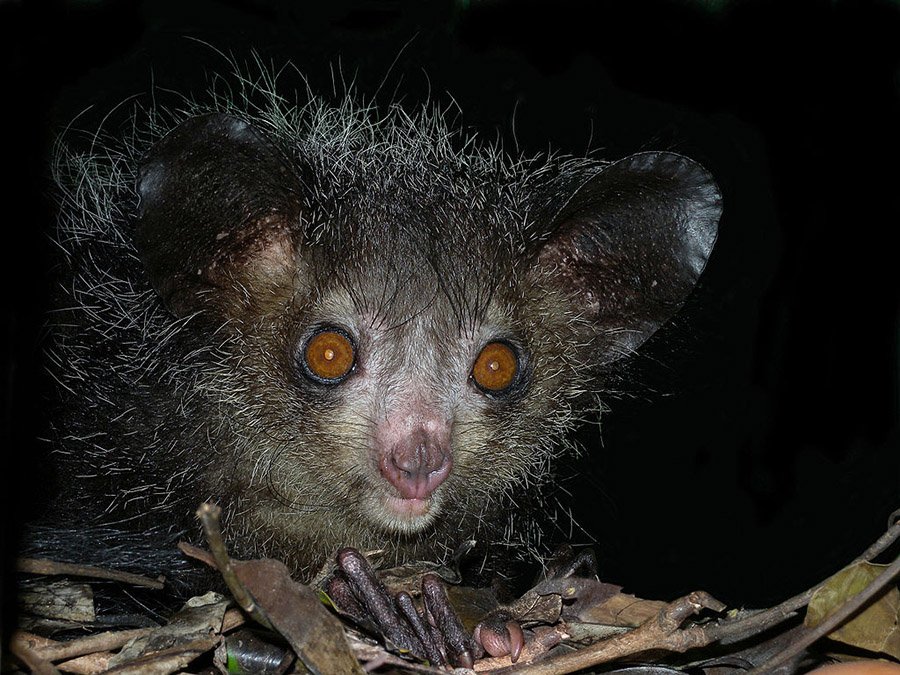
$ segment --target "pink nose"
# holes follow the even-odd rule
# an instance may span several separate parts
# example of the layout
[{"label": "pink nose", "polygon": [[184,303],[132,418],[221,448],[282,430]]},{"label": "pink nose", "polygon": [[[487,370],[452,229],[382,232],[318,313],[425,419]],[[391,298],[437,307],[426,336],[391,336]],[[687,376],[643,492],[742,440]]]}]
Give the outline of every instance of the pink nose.
[{"label": "pink nose", "polygon": [[388,451],[381,455],[379,462],[379,469],[384,478],[397,488],[401,497],[405,499],[427,499],[448,476],[452,466],[451,454],[446,444],[441,442],[422,427],[413,430],[396,441]]}]

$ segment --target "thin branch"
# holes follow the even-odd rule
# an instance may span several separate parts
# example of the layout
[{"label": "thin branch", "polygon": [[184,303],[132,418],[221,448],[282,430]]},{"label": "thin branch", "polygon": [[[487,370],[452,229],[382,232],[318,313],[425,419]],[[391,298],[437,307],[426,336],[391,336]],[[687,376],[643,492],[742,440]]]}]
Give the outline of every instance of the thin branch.
[{"label": "thin branch", "polygon": [[98,673],[105,673],[109,668],[109,662],[113,655],[112,652],[96,652],[59,663],[57,667],[60,671],[77,675],[95,675]]},{"label": "thin branch", "polygon": [[[120,648],[132,639],[142,637],[150,633],[154,628],[143,628],[123,631],[109,631],[66,642],[60,642],[44,647],[37,647],[32,650],[41,658],[51,662],[70,659],[85,655],[103,651],[110,651]],[[17,633],[12,636],[13,643],[28,640],[24,634]]]},{"label": "thin branch", "polygon": [[233,597],[240,607],[252,618],[265,627],[274,630],[268,619],[261,610],[252,596],[237,576],[234,570],[222,536],[220,523],[221,515],[221,508],[211,503],[202,503],[196,513],[202,524],[210,551],[223,578]]},{"label": "thin branch", "polygon": [[[179,645],[140,656],[106,671],[110,675],[117,673],[135,674],[149,672],[174,672],[182,670],[194,659],[217,646],[221,638],[215,635],[196,639],[188,643]],[[159,671],[154,671],[154,666],[159,666]]]},{"label": "thin branch", "polygon": [[66,575],[89,578],[105,579],[159,590],[164,589],[165,577],[154,579],[135,574],[91,566],[60,562],[46,559],[26,558],[18,558],[16,564],[18,571],[31,574],[50,575]]},{"label": "thin branch", "polygon": [[864,561],[869,562],[873,560],[882,552],[887,549],[897,541],[900,536],[900,509],[898,509],[890,515],[888,520],[889,524],[888,530],[865,551],[854,562]]},{"label": "thin branch", "polygon": [[[819,584],[794,596],[774,607],[743,616],[738,619],[721,621],[716,624],[710,625],[707,629],[713,639],[724,644],[740,640],[768,629],[796,615],[797,611],[808,605],[812,597],[822,586],[824,581]],[[892,524],[884,534],[848,565],[858,562],[869,562],[896,542],[900,536],[900,510],[893,513],[890,520]]]},{"label": "thin branch", "polygon": [[[67,660],[98,652],[113,651],[120,648],[133,639],[144,637],[156,628],[142,628],[122,631],[109,631],[64,642],[50,641],[46,644],[35,644],[35,636],[19,631],[13,634],[11,644],[20,643],[40,658],[52,662]],[[224,634],[243,624],[246,620],[245,616],[238,609],[231,609],[226,612],[220,633]]]},{"label": "thin branch", "polygon": [[[611,638],[577,651],[550,657],[535,663],[492,671],[498,675],[507,673],[519,675],[561,675],[651,650],[681,652],[718,642],[722,643],[735,642],[758,634],[796,615],[797,611],[807,605],[815,592],[824,585],[824,581],[774,607],[734,619],[679,629],[680,623],[705,606],[720,611],[725,607],[705,594],[692,594],[667,606],[657,619],[650,619],[633,631]],[[835,626],[817,628],[814,634],[804,635],[799,647],[792,643],[787,651],[800,651],[817,639],[830,632],[878,592],[900,572],[899,559],[862,592],[841,608],[839,618],[830,617],[828,623]],[[895,521],[899,511],[892,515],[892,524],[889,530],[852,562],[869,561],[890,547],[900,536],[900,521]],[[766,673],[775,665],[765,664]],[[699,598],[708,598],[711,602],[704,604]]]},{"label": "thin branch", "polygon": [[870,602],[883,591],[886,586],[900,573],[900,556],[892,564],[862,590],[845,603],[835,612],[829,616],[820,624],[801,636],[783,651],[761,666],[751,671],[748,675],[758,675],[775,670],[779,666],[788,662],[799,654],[805,649],[821,638],[827,636],[860,611]]},{"label": "thin branch", "polygon": [[53,664],[37,655],[28,645],[21,642],[11,642],[9,646],[11,653],[28,668],[33,675],[60,675],[59,671]]},{"label": "thin branch", "polygon": [[535,663],[492,671],[492,675],[514,674],[519,675],[556,675],[573,672],[640,653],[658,649],[677,652],[682,652],[709,644],[709,640],[700,625],[681,630],[680,626],[689,617],[707,608],[721,612],[725,606],[704,592],[694,592],[669,604],[654,618],[649,619],[636,629],[573,652],[551,656]]}]

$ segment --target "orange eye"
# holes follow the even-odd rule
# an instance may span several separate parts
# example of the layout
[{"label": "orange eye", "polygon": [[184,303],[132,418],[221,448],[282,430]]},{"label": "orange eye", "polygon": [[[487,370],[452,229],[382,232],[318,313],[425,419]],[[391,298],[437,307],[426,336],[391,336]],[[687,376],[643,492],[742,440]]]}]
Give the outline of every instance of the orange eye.
[{"label": "orange eye", "polygon": [[510,387],[515,380],[518,370],[518,359],[514,350],[508,345],[502,342],[490,342],[482,349],[474,364],[472,371],[472,376],[478,387],[489,393],[498,393]]},{"label": "orange eye", "polygon": [[348,375],[354,366],[355,358],[354,346],[348,337],[337,331],[325,330],[312,336],[307,343],[304,352],[305,365],[312,376],[317,379],[330,382],[339,381]]}]

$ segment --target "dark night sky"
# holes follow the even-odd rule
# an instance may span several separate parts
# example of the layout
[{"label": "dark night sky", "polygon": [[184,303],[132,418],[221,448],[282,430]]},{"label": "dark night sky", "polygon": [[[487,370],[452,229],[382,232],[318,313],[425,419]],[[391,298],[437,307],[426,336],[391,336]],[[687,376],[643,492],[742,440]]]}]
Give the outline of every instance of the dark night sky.
[{"label": "dark night sky", "polygon": [[[228,69],[222,57],[186,35],[243,58],[254,48],[277,65],[291,59],[318,89],[330,89],[330,64],[338,63],[362,93],[373,93],[394,63],[384,89],[414,103],[429,95],[460,104],[463,123],[512,147],[513,135],[525,152],[558,151],[615,158],[643,149],[674,149],[702,162],[718,177],[726,200],[720,238],[701,286],[678,321],[658,335],[631,367],[630,385],[604,418],[602,437],[585,431],[586,458],[562,467],[575,516],[596,539],[602,577],[646,597],[666,598],[701,586],[733,605],[769,605],[808,586],[846,563],[883,531],[889,513],[900,506],[900,430],[898,426],[898,230],[900,218],[900,4],[891,2],[529,2],[506,0],[430,3],[393,1],[312,3],[277,0],[124,1],[0,2],[4,79],[5,187],[14,212],[6,211],[4,425],[5,476],[22,471],[21,486],[45,482],[40,447],[32,439],[40,429],[40,365],[36,342],[46,302],[47,221],[42,179],[50,135],[87,107],[84,126],[127,97],[159,87],[203,92],[206,72]],[[33,513],[27,499],[4,512]]]}]

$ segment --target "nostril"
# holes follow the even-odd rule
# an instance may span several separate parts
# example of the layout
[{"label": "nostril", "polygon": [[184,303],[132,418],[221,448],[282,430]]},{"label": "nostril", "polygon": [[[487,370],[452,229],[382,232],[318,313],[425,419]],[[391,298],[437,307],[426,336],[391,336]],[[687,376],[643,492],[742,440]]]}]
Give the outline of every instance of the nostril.
[{"label": "nostril", "polygon": [[391,461],[398,470],[411,476],[422,475],[427,475],[440,469],[447,461],[446,455],[441,448],[429,448],[425,446],[419,446],[410,452],[404,448],[395,446],[391,453]]},{"label": "nostril", "polygon": [[428,472],[431,464],[431,458],[428,452],[427,446],[420,444],[412,452],[407,452],[401,447],[396,446],[392,449],[390,461],[398,470],[410,475],[414,475],[423,472]]}]

